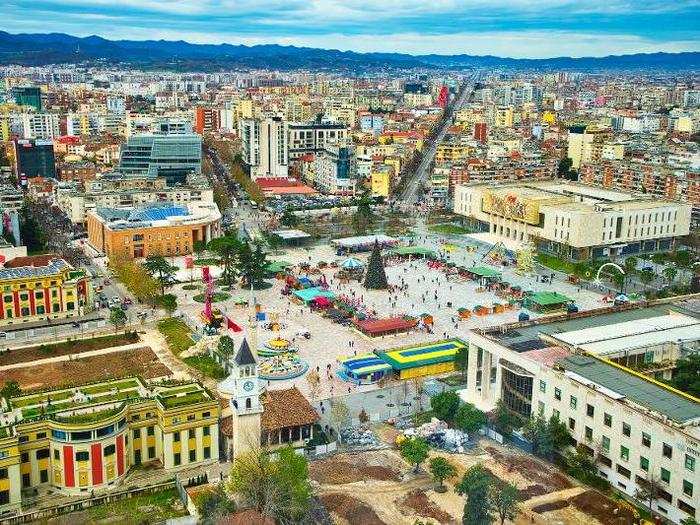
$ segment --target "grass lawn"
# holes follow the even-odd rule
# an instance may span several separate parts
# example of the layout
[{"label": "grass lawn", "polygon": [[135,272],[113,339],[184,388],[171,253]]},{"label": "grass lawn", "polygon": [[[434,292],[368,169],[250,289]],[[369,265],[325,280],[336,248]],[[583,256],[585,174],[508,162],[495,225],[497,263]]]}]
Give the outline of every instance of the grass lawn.
[{"label": "grass lawn", "polygon": [[429,231],[436,233],[448,235],[460,235],[469,233],[473,233],[471,229],[463,226],[449,223],[444,224],[438,224],[429,226]]},{"label": "grass lawn", "polygon": [[210,257],[208,258],[203,258],[197,259],[193,261],[194,265],[201,266],[216,266],[220,264],[220,260],[216,258]]},{"label": "grass lawn", "polygon": [[[214,292],[212,298],[212,302],[220,302],[228,299],[232,296],[230,294],[223,292]],[[205,303],[205,294],[198,294],[193,297],[193,300],[201,303]]]},{"label": "grass lawn", "polygon": [[157,493],[140,495],[130,498],[90,508],[87,511],[90,521],[94,523],[127,523],[131,524],[163,522],[168,519],[187,515],[175,488],[171,488]]},{"label": "grass lawn", "polygon": [[189,366],[198,370],[208,377],[219,380],[225,378],[226,374],[223,368],[212,358],[208,356],[193,356],[183,359],[183,362]]},{"label": "grass lawn", "polygon": [[164,335],[171,350],[175,355],[178,355],[192,346],[194,342],[190,336],[191,332],[190,328],[181,320],[174,318],[167,318],[158,322],[158,330]]}]

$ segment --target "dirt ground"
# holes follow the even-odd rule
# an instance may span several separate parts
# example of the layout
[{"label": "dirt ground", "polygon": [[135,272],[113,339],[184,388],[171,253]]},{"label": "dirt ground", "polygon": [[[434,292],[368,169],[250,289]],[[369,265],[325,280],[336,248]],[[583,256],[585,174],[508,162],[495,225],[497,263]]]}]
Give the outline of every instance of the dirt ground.
[{"label": "dirt ground", "polygon": [[120,334],[98,337],[97,338],[58,343],[51,345],[39,345],[14,349],[0,353],[0,366],[28,362],[71,354],[75,354],[107,348],[131,344],[139,342],[139,338],[138,334],[132,333],[127,334]]},{"label": "dirt ground", "polygon": [[343,453],[310,463],[310,475],[315,491],[326,505],[336,523],[343,525],[412,525],[418,520],[448,525],[461,522],[465,499],[454,492],[454,485],[472,465],[481,464],[498,479],[514,483],[520,491],[520,512],[512,524],[621,525],[631,523],[629,514],[615,514],[616,503],[604,495],[577,484],[551,465],[519,451],[496,445],[492,441],[482,440],[472,454],[448,454],[431,449],[430,458],[439,455],[445,457],[456,467],[457,473],[454,479],[446,480],[447,489],[446,493],[437,493],[425,462],[419,474],[414,474],[410,465],[404,462],[397,451],[392,449],[366,452]]},{"label": "dirt ground", "polygon": [[30,366],[0,371],[0,385],[11,380],[17,381],[23,391],[45,388],[54,388],[100,380],[106,380],[138,375],[147,379],[171,375],[171,371],[159,361],[155,353],[148,346],[144,348],[104,354],[74,360],[53,362],[36,366]]}]

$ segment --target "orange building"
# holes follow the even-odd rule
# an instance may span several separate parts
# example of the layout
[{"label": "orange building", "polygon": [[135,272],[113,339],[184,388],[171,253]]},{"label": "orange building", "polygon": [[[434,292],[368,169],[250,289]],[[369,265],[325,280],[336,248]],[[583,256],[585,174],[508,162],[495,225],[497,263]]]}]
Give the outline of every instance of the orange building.
[{"label": "orange building", "polygon": [[92,247],[110,257],[118,255],[134,258],[147,257],[151,255],[178,256],[192,253],[196,242],[207,242],[221,235],[221,215],[215,203],[193,202],[185,205],[176,205],[169,203],[160,203],[134,208],[98,208],[87,213],[88,241]]}]

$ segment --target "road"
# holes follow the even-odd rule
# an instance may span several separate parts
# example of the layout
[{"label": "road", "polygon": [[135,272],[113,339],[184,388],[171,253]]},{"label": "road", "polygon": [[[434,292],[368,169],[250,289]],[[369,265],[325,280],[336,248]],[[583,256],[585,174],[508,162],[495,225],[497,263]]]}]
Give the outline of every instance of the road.
[{"label": "road", "polygon": [[420,201],[422,197],[420,190],[427,176],[428,170],[432,163],[435,155],[437,147],[444,138],[448,129],[452,123],[452,116],[453,112],[459,110],[465,102],[469,100],[474,90],[475,84],[480,77],[480,73],[475,73],[469,81],[464,85],[457,98],[454,102],[451,110],[442,121],[437,135],[424,152],[421,162],[415,172],[407,182],[405,187],[399,199],[407,204],[414,204]]}]

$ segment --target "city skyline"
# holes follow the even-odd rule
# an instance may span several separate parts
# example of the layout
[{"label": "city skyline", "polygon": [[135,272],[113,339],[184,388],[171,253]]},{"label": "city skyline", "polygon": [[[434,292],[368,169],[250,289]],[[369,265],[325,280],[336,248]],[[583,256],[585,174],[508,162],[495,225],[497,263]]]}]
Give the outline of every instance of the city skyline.
[{"label": "city skyline", "polygon": [[44,0],[30,4],[12,3],[5,8],[5,23],[0,29],[16,33],[64,32],[81,37],[95,35],[110,39],[144,39],[184,40],[194,43],[275,44],[370,52],[396,52],[414,54],[465,54],[523,58],[572,57],[638,53],[698,51],[700,39],[694,23],[700,4],[696,0],[671,4],[653,1],[640,6],[623,0],[587,3],[552,0],[541,2],[519,1],[513,2],[451,1],[427,3],[423,1],[390,2],[379,5],[363,1],[267,2],[263,6],[250,1],[236,2],[223,0],[166,2],[159,0],[121,2],[118,8],[103,0]]}]

